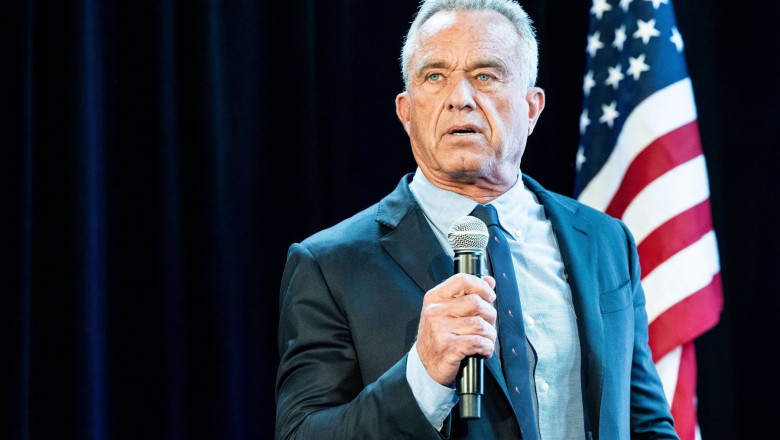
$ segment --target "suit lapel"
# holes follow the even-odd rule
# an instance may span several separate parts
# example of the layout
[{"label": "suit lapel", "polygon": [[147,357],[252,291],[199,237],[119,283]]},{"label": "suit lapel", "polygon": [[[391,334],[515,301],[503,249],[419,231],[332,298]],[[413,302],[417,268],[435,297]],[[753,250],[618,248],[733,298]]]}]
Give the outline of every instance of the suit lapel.
[{"label": "suit lapel", "polygon": [[377,213],[377,221],[390,228],[389,232],[380,239],[380,243],[388,253],[420,288],[423,294],[454,274],[452,259],[445,252],[430,227],[421,209],[414,199],[408,186],[408,181],[411,175],[404,177],[394,191],[380,202]]},{"label": "suit lapel", "polygon": [[571,290],[577,319],[582,361],[583,397],[585,401],[586,420],[590,421],[591,432],[598,432],[604,373],[604,338],[598,294],[595,288],[595,275],[590,269],[597,257],[597,249],[591,224],[576,213],[580,207],[573,203],[565,204],[543,188],[535,181],[524,176],[525,185],[538,196],[549,218],[558,243]]}]

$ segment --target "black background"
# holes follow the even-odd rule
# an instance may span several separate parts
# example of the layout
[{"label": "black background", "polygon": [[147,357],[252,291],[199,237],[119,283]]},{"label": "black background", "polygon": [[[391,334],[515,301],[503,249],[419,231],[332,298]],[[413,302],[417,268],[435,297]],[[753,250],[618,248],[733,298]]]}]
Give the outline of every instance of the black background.
[{"label": "black background", "polygon": [[[406,136],[394,113],[394,96],[403,89],[397,60],[403,36],[417,4],[414,0],[380,2],[352,0],[275,2],[202,0],[13,2],[5,3],[0,19],[3,65],[2,171],[2,281],[0,305],[2,332],[2,438],[271,438],[273,433],[278,289],[287,246],[376,202],[415,168]],[[704,440],[765,438],[774,432],[780,386],[776,376],[778,286],[778,133],[780,4],[760,1],[679,1],[674,4],[685,43],[711,182],[714,225],[719,239],[726,309],[718,326],[698,340],[700,424]],[[540,41],[540,85],[547,91],[547,105],[523,159],[523,171],[554,191],[572,194],[590,1],[523,1],[536,24]]]}]

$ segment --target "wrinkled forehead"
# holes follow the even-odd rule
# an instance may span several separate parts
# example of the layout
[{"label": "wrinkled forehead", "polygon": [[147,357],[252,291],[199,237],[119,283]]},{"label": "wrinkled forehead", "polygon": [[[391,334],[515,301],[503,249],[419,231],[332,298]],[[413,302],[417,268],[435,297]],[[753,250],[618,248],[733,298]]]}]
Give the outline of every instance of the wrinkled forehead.
[{"label": "wrinkled forehead", "polygon": [[466,49],[472,52],[472,56],[479,56],[479,52],[484,52],[485,56],[516,57],[520,41],[520,37],[515,27],[506,17],[494,11],[439,11],[426,21],[420,28],[417,34],[417,40],[410,58],[419,62],[420,57],[428,58],[435,52],[443,52]]}]

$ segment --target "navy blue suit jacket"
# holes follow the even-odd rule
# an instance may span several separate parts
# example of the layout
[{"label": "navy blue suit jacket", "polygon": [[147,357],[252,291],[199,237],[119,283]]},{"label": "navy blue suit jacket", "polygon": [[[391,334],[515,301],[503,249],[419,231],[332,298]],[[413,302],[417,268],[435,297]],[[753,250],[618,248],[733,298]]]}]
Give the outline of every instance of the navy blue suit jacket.
[{"label": "navy blue suit jacket", "polygon": [[[408,187],[411,176],[406,176],[394,191],[376,205],[291,247],[281,286],[279,341],[280,363],[277,380],[277,439],[438,439],[442,437],[477,439],[504,439],[521,438],[504,379],[495,357],[487,361],[482,419],[472,421],[460,420],[455,408],[439,434],[420,411],[405,376],[406,355],[415,340],[424,293],[453,274],[453,261],[442,249]],[[524,177],[525,186],[535,193],[550,218],[568,276],[578,321],[582,358],[582,381],[586,423],[586,439],[676,438],[668,406],[647,345],[647,320],[635,245],[624,224],[575,201],[547,191],[530,178]]]}]

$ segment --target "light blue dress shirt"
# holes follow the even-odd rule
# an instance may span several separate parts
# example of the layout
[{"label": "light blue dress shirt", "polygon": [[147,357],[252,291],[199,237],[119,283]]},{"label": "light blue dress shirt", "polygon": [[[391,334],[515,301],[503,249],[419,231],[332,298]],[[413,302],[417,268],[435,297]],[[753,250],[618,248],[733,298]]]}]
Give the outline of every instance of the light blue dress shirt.
[{"label": "light blue dress shirt", "polygon": [[[537,355],[533,377],[538,407],[539,432],[542,440],[585,439],[583,400],[581,386],[581,357],[576,318],[571,294],[557,241],[543,207],[532,193],[525,188],[519,177],[517,183],[509,190],[490,203],[497,209],[500,223],[509,243],[519,289],[527,338]],[[450,256],[454,255],[447,238],[447,232],[454,221],[470,213],[476,206],[476,202],[458,194],[438,188],[429,182],[418,167],[410,187],[437,238]],[[435,382],[427,373],[418,355],[415,344],[409,352],[406,374],[409,384],[421,409],[433,426],[439,429],[458,400],[454,389]]]}]

